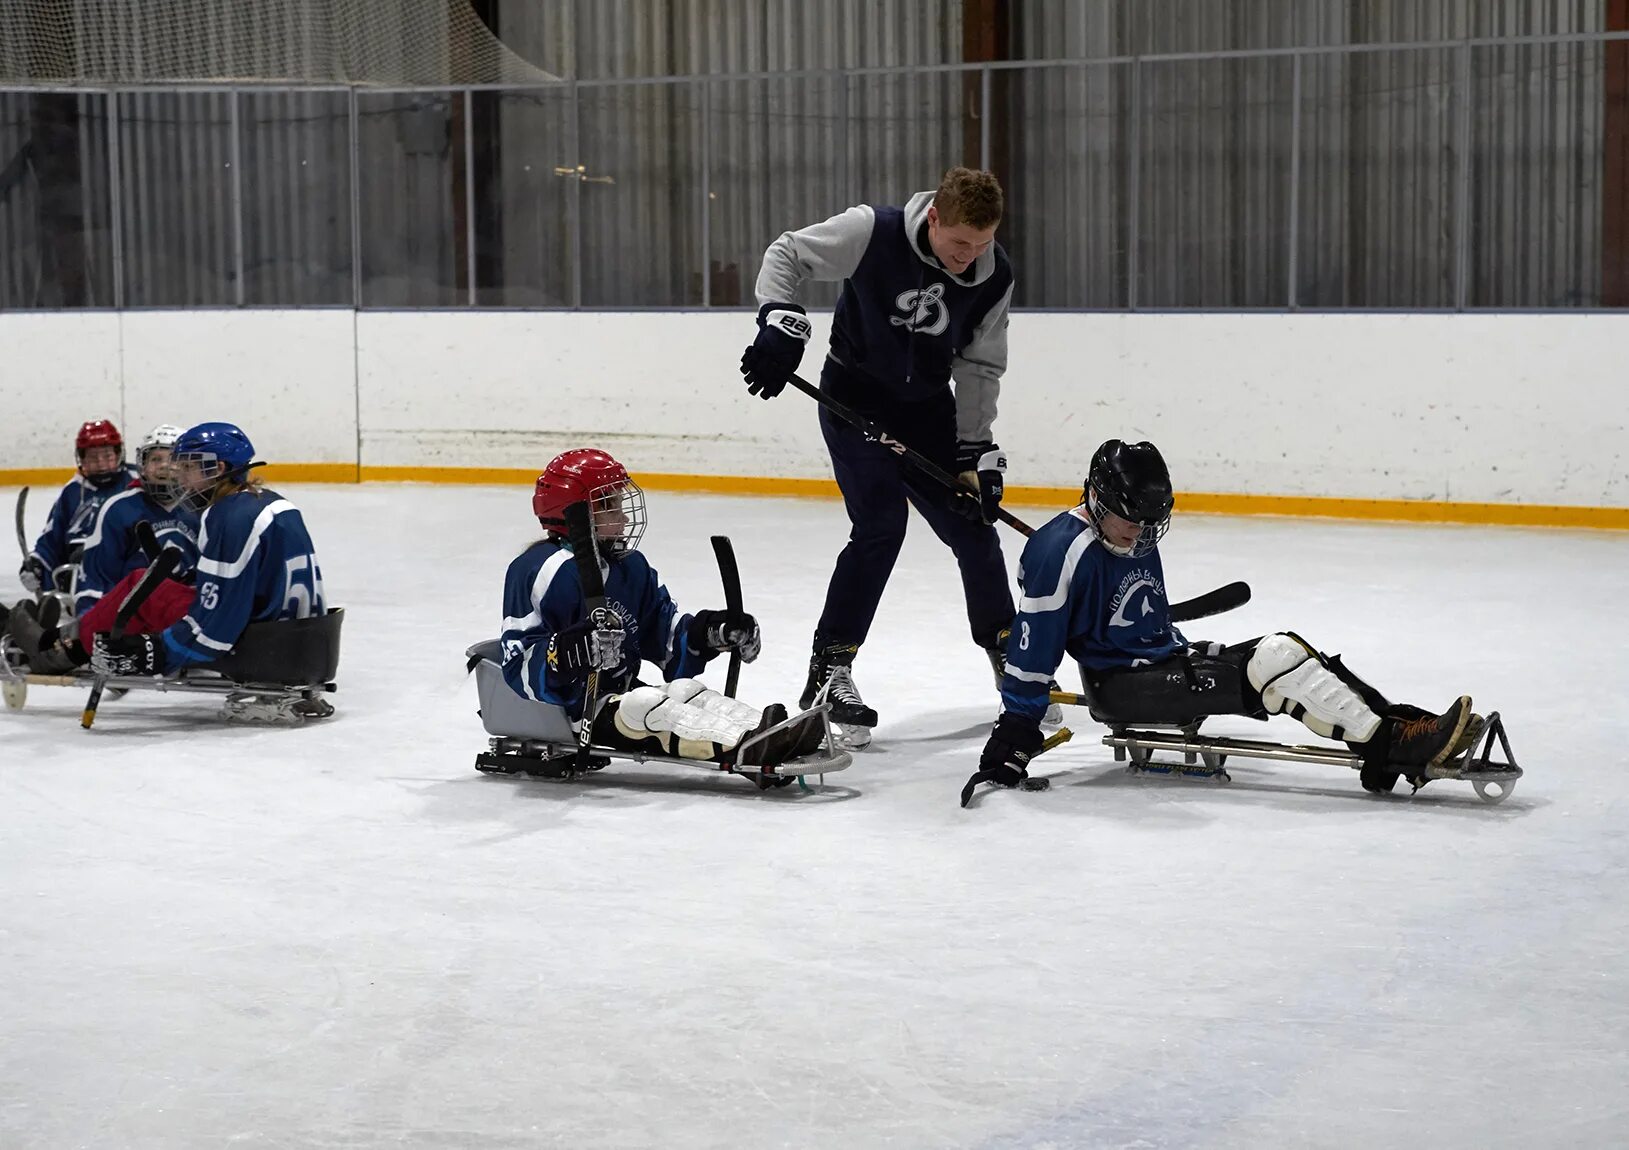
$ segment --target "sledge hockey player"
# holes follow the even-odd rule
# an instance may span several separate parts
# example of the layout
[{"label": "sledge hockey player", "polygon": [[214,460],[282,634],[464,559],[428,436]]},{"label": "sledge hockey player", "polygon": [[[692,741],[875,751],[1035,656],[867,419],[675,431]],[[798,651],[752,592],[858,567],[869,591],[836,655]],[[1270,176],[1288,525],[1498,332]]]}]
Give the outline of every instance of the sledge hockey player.
[{"label": "sledge hockey player", "polygon": [[73,591],[74,622],[59,630],[60,604],[54,597],[40,605],[26,599],[12,607],[7,625],[31,670],[45,674],[69,673],[77,663],[68,652],[77,634],[77,619],[90,611],[112,587],[131,573],[145,570],[147,558],[135,536],[137,523],[150,522],[159,542],[177,547],[183,558],[177,577],[184,577],[196,560],[197,512],[176,505],[181,494],[174,478],[171,452],[180,428],[162,424],[149,433],[138,450],[139,481],[105,500],[89,535],[84,540]]},{"label": "sledge hockey player", "polygon": [[1038,723],[1047,703],[1049,682],[1066,654],[1077,660],[1101,710],[1137,723],[1185,722],[1202,715],[1241,714],[1265,720],[1271,714],[1288,713],[1320,736],[1345,742],[1364,760],[1360,778],[1366,790],[1390,792],[1401,773],[1417,788],[1427,780],[1425,768],[1441,764],[1471,743],[1482,724],[1463,695],[1439,715],[1389,701],[1332,656],[1324,655],[1293,632],[1276,633],[1231,646],[1189,643],[1170,621],[1158,543],[1169,526],[1173,497],[1169,472],[1155,445],[1112,439],[1096,450],[1079,506],[1054,517],[1029,540],[1020,562],[1020,607],[1008,645],[1002,713],[984,749],[975,778],[1011,788],[1026,779],[1028,762],[1043,743]]},{"label": "sledge hockey player", "polygon": [[1014,272],[994,237],[1004,208],[1001,188],[992,173],[957,167],[946,172],[937,190],[917,193],[902,207],[858,205],[823,222],[781,235],[766,250],[756,285],[759,333],[740,361],[749,392],[767,399],[779,395],[798,368],[812,329],[798,300],[807,281],[843,281],[820,381],[821,391],[874,419],[892,436],[962,479],[966,493],[945,492],[903,463],[896,454],[821,408],[820,425],[851,524],[850,538],[837,559],[814,638],[809,675],[800,703],[806,709],[827,688],[832,721],[845,729],[853,745],[863,745],[879,718],[854,685],[851,666],[865,639],[903,542],[909,502],[957,556],[972,636],[1001,674],[1002,638],[1014,611],[1003,554],[993,524],[1002,496],[1006,457],[991,437],[1000,382],[1007,363],[1006,339]]},{"label": "sledge hockey player", "polygon": [[[721,762],[749,737],[788,719],[779,703],[760,710],[705,687],[693,677],[718,653],[737,650],[746,663],[756,659],[761,645],[759,626],[752,614],[714,610],[683,614],[638,546],[646,521],[643,494],[619,462],[598,449],[575,449],[553,458],[536,481],[531,507],[547,534],[512,561],[506,573],[501,646],[505,681],[522,698],[561,706],[575,723],[583,719],[589,673],[598,670],[601,703],[592,718],[594,745]],[[566,507],[582,501],[590,503],[608,607],[615,620],[597,624],[587,614],[575,559],[567,537]],[[820,749],[826,729],[818,713],[749,747],[740,765],[770,766]],[[656,664],[666,682],[658,687],[638,681],[643,660]]]},{"label": "sledge hockey player", "polygon": [[[186,668],[206,663],[231,650],[249,623],[319,616],[326,610],[321,572],[300,510],[248,473],[255,467],[254,448],[242,430],[230,423],[210,422],[194,426],[176,437],[172,457],[182,505],[200,516],[195,588],[175,580],[165,580],[148,600],[125,635],[115,640],[107,632],[117,608],[142,573],[133,571],[80,619],[77,646],[90,652],[90,663],[97,672],[112,676],[171,676]],[[332,708],[321,699],[298,704],[307,714],[331,713]]]},{"label": "sledge hockey player", "polygon": [[183,556],[176,578],[184,580],[197,558],[198,512],[181,504],[181,492],[171,455],[183,428],[164,423],[151,430],[138,449],[139,482],[107,500],[84,546],[73,594],[73,613],[82,617],[116,584],[134,570],[145,569],[148,560],[136,536],[137,523],[150,523],[158,544],[175,546]]},{"label": "sledge hockey player", "polygon": [[35,596],[54,589],[51,576],[55,568],[77,561],[79,547],[92,530],[98,512],[105,501],[128,486],[137,476],[136,469],[126,464],[122,437],[114,424],[106,419],[84,422],[74,439],[78,474],[65,485],[53,505],[44,528],[18,571],[24,590]]}]

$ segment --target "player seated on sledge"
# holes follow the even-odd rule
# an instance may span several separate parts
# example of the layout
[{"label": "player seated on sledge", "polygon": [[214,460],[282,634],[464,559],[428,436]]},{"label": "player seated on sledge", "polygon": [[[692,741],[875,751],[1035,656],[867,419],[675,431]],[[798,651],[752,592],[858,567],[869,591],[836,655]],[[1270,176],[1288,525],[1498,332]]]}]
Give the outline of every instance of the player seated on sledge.
[{"label": "player seated on sledge", "polygon": [[[182,506],[170,454],[181,428],[166,423],[151,430],[138,449],[139,480],[106,500],[83,544],[78,573],[73,586],[73,621],[59,628],[61,603],[54,597],[38,605],[26,599],[13,607],[7,624],[31,671],[44,674],[60,674],[72,671],[75,665],[65,651],[77,636],[78,620],[91,611],[113,587],[131,573],[146,569],[147,557],[137,537],[137,524],[150,523],[159,543],[174,546],[182,557],[176,578],[188,581],[197,556],[198,513]],[[41,642],[52,631],[52,643]]]},{"label": "player seated on sledge", "polygon": [[139,609],[120,639],[108,635],[116,611],[146,568],[131,571],[78,620],[75,632],[46,632],[41,655],[61,654],[72,667],[89,662],[96,672],[119,677],[175,675],[188,668],[205,665],[231,650],[249,623],[317,617],[326,611],[321,573],[300,510],[249,474],[256,463],[252,443],[236,425],[211,421],[191,428],[176,437],[172,459],[181,505],[200,516],[195,587],[176,579],[165,579]]},{"label": "player seated on sledge", "polygon": [[1237,714],[1262,719],[1285,712],[1322,737],[1343,741],[1363,759],[1362,784],[1371,791],[1390,791],[1401,774],[1417,787],[1427,781],[1426,768],[1439,765],[1469,746],[1481,724],[1464,695],[1439,715],[1390,701],[1344,666],[1338,656],[1326,656],[1293,632],[1276,633],[1234,645],[1190,644],[1171,622],[1158,544],[1169,525],[1174,496],[1169,472],[1156,446],[1147,442],[1128,444],[1116,439],[1105,442],[1094,455],[1080,505],[1053,518],[1027,542],[1020,567],[1021,602],[1008,647],[1002,712],[980,759],[980,772],[997,785],[1016,786],[1026,777],[1027,765],[1044,741],[1038,724],[1048,702],[1048,683],[1067,654],[1076,660],[1096,702],[1095,715],[1110,723],[1186,724],[1208,715]]},{"label": "player seated on sledge", "polygon": [[[752,615],[715,609],[683,614],[638,546],[646,524],[643,493],[618,461],[598,449],[576,449],[555,456],[536,481],[531,507],[547,534],[512,561],[506,573],[501,644],[503,676],[511,689],[527,700],[561,707],[574,723],[582,721],[590,672],[599,671],[599,702],[592,718],[592,744],[605,748],[719,762],[734,761],[734,750],[753,735],[787,720],[786,708],[778,703],[761,710],[707,688],[693,677],[720,652],[737,651],[747,663],[757,658],[761,644],[759,625]],[[589,502],[610,617],[597,624],[588,615],[565,520],[567,506]],[[740,765],[769,766],[819,750],[825,737],[824,725],[817,713],[748,747]],[[665,683],[655,686],[638,680],[646,660],[657,667]]]},{"label": "player seated on sledge", "polygon": [[104,502],[127,487],[137,477],[136,469],[126,464],[122,437],[114,424],[106,419],[84,422],[75,439],[77,474],[61,490],[51,509],[44,528],[23,563],[18,575],[25,590],[36,596],[54,590],[67,590],[67,584],[53,586],[53,573],[58,568],[75,562],[81,544],[91,534],[98,512]]}]

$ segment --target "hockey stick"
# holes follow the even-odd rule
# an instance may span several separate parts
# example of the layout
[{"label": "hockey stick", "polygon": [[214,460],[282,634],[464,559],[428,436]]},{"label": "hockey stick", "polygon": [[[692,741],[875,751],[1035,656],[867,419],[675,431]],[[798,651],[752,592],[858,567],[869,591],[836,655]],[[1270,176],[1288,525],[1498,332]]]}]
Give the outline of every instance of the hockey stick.
[{"label": "hockey stick", "polygon": [[[597,627],[612,622],[605,601],[603,574],[600,569],[591,506],[585,500],[566,506],[564,516],[585,605],[585,614]],[[599,691],[600,672],[597,667],[589,672],[586,686],[582,718],[579,728],[576,770],[582,773],[588,771],[595,705]]]},{"label": "hockey stick", "polygon": [[[794,373],[787,381],[794,387],[861,432],[867,439],[880,444],[901,457],[923,474],[960,498],[977,500],[978,496],[959,480],[926,457],[888,434],[869,419],[838,401]],[[1033,535],[1033,528],[1003,508],[997,507],[996,519],[1026,536]]]},{"label": "hockey stick", "polygon": [[[172,574],[181,561],[181,553],[176,548],[166,547],[148,568],[120,605],[109,632],[110,639],[123,638],[126,627],[142,605],[164,579]],[[81,727],[88,730],[92,727],[109,675],[97,672],[81,720]]]},{"label": "hockey stick", "polygon": [[163,551],[150,520],[138,520],[134,528],[135,539],[150,564],[157,561]]},{"label": "hockey stick", "polygon": [[14,521],[16,537],[19,549],[24,560],[28,559],[30,552],[27,544],[25,528],[25,507],[30,488],[25,485],[20,491],[16,505]]},{"label": "hockey stick", "polygon": [[[979,785],[992,780],[995,772],[981,770],[973,774],[968,780],[961,793],[960,804],[964,809],[969,806]],[[1064,726],[1046,738],[1040,748],[1031,757],[1032,762],[1037,757],[1072,739],[1074,731]],[[1026,775],[1019,783],[1019,789],[1027,791],[1042,791],[1050,789],[1050,780],[1045,777],[1030,778]]]},{"label": "hockey stick", "polygon": [[1168,611],[1172,622],[1180,623],[1205,618],[1230,611],[1248,603],[1251,598],[1251,589],[1245,581],[1235,581],[1193,598],[1171,605]]},{"label": "hockey stick", "polygon": [[[724,590],[727,611],[733,615],[738,615],[743,611],[741,582],[736,558],[731,541],[727,536],[718,535],[710,537]],[[724,693],[727,697],[734,698],[737,690],[742,662],[741,651],[731,650]]]}]

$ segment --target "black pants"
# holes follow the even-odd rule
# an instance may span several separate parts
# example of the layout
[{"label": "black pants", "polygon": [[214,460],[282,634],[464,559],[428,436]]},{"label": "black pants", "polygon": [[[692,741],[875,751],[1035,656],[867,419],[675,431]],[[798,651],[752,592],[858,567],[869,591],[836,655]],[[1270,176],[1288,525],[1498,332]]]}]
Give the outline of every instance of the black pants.
[{"label": "black pants", "polygon": [[[815,647],[864,643],[907,531],[907,503],[914,506],[942,542],[952,549],[960,569],[971,635],[980,646],[993,646],[1000,631],[1011,625],[1015,610],[1000,542],[994,527],[962,517],[949,507],[949,494],[881,444],[867,441],[860,432],[821,408],[820,423],[851,526],[850,538],[837,560],[815,636]],[[930,457],[944,454],[911,441],[920,428],[883,424],[884,429]],[[954,445],[954,405],[930,413],[935,420],[949,419],[948,443]],[[936,439],[945,439],[943,427],[928,431]],[[953,470],[953,458],[942,463]]]},{"label": "black pants", "polygon": [[1181,654],[1144,666],[1089,673],[1088,680],[1099,713],[1113,724],[1145,723],[1183,725],[1206,716],[1236,714],[1266,719],[1260,696],[1249,683],[1245,668],[1259,640],[1251,640],[1214,655]]}]

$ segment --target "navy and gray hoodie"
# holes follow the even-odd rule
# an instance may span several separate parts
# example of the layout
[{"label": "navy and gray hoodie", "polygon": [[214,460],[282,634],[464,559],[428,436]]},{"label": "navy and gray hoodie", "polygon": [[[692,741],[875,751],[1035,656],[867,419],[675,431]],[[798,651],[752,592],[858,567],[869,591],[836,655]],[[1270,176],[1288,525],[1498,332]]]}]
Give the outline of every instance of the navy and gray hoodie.
[{"label": "navy and gray hoodie", "polygon": [[797,301],[806,281],[844,281],[834,315],[829,359],[846,371],[823,373],[829,388],[835,376],[843,380],[844,400],[875,413],[923,405],[947,395],[953,379],[956,438],[964,444],[991,442],[1001,379],[1007,364],[1007,325],[1014,275],[1000,244],[992,244],[961,277],[941,265],[927,243],[926,214],[935,194],[927,190],[913,195],[904,207],[855,206],[823,222],[783,234],[767,248],[754,291],[760,304]]}]

